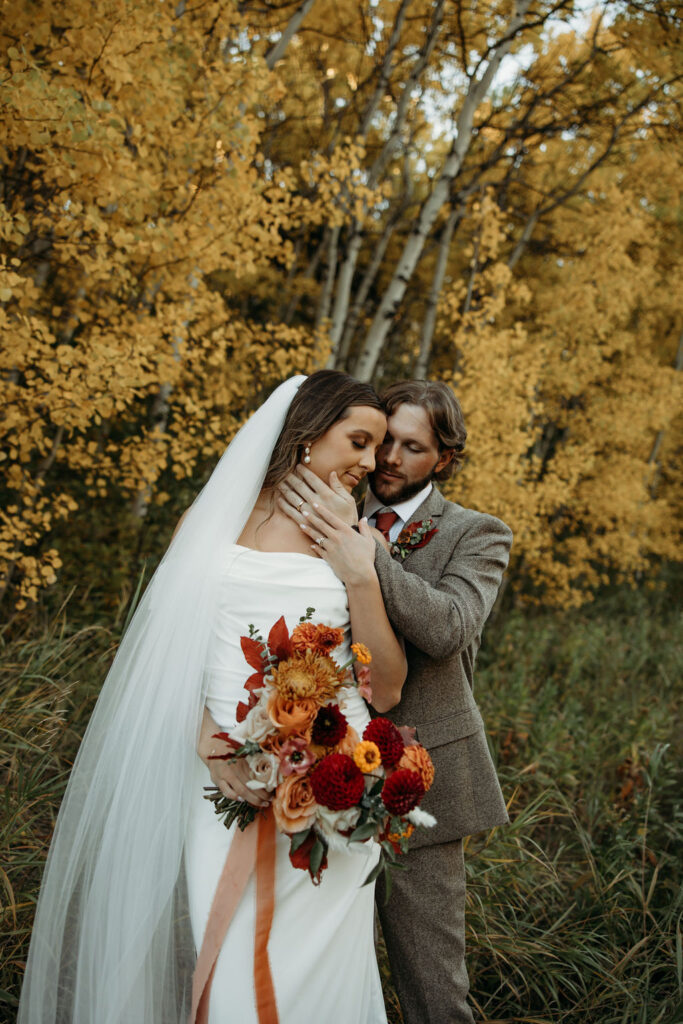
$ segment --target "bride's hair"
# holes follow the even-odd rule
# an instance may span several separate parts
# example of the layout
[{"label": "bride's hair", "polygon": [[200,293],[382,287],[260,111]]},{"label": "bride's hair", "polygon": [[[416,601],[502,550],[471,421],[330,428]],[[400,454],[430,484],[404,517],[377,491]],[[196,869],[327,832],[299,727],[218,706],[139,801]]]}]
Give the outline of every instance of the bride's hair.
[{"label": "bride's hair", "polygon": [[284,425],[274,448],[263,486],[264,490],[272,489],[292,471],[301,458],[304,446],[318,440],[337,422],[345,418],[351,406],[367,406],[383,412],[383,408],[378,396],[371,385],[356,380],[346,373],[332,370],[321,370],[310,375],[300,386],[289,408]]}]

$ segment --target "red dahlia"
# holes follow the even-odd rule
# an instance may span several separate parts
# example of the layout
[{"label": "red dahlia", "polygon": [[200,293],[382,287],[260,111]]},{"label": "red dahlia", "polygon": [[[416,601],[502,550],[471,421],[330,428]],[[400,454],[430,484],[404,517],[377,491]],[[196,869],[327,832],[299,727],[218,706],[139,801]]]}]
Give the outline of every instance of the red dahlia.
[{"label": "red dahlia", "polygon": [[383,767],[392,768],[399,762],[404,750],[404,742],[398,729],[389,719],[378,717],[370,721],[363,734],[363,739],[375,743],[380,751]]},{"label": "red dahlia", "polygon": [[314,721],[312,731],[312,742],[321,746],[332,747],[341,741],[346,734],[348,725],[346,718],[335,704],[321,707]]},{"label": "red dahlia", "polygon": [[310,780],[316,802],[332,810],[345,810],[357,804],[361,797],[364,789],[364,776],[350,756],[342,754],[330,754],[321,760],[311,774]]},{"label": "red dahlia", "polygon": [[385,806],[391,814],[402,816],[417,806],[425,791],[422,781],[418,773],[408,769],[397,769],[384,783],[381,796]]}]

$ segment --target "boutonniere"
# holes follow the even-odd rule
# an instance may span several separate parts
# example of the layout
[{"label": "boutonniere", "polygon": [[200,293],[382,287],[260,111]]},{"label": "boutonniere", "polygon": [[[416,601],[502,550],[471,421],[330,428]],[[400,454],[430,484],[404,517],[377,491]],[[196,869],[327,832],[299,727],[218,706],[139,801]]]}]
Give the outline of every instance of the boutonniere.
[{"label": "boutonniere", "polygon": [[434,519],[429,518],[419,521],[411,522],[402,529],[395,542],[391,544],[390,551],[392,555],[399,555],[403,560],[410,551],[426,546],[438,530],[434,525]]}]

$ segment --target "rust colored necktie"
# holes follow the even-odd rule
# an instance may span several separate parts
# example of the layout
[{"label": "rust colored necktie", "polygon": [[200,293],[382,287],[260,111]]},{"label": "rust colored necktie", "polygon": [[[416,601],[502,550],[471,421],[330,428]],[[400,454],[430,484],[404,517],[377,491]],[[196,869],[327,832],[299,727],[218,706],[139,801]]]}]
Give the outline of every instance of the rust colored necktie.
[{"label": "rust colored necktie", "polygon": [[376,514],[375,525],[377,529],[381,532],[387,541],[390,541],[389,532],[392,526],[399,518],[398,514],[394,511],[390,509],[383,509]]}]

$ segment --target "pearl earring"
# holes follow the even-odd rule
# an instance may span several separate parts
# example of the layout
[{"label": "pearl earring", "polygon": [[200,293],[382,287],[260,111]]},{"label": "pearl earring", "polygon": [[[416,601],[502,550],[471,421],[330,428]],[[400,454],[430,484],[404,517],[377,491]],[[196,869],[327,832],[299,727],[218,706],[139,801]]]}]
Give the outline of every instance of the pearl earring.
[{"label": "pearl earring", "polygon": [[304,450],[303,462],[306,464],[310,463],[311,459],[310,452],[310,445],[305,445]]}]

